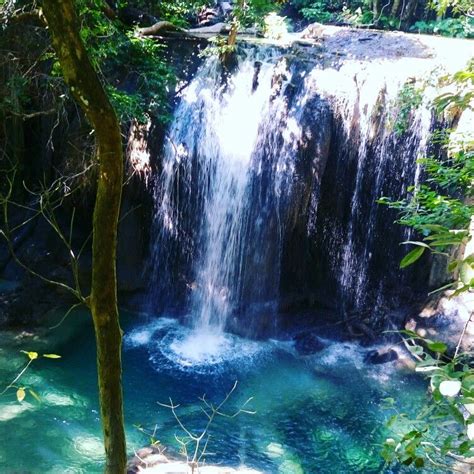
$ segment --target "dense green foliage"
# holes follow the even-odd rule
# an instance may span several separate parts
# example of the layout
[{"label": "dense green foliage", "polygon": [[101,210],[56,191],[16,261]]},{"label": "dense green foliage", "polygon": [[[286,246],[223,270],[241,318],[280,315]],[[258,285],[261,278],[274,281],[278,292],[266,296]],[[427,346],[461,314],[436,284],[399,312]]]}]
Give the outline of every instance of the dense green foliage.
[{"label": "dense green foliage", "polygon": [[[450,271],[460,270],[463,266],[471,266],[473,262],[452,258],[453,252],[447,253],[450,248],[466,244],[471,237],[469,233],[469,226],[474,210],[472,199],[474,195],[474,137],[471,133],[461,134],[449,129],[441,129],[433,134],[432,142],[444,148],[444,158],[429,157],[419,160],[427,177],[422,184],[407,190],[412,194],[402,201],[393,201],[385,197],[380,199],[379,203],[386,204],[400,212],[399,224],[413,228],[423,238],[422,242],[406,242],[416,246],[401,263],[401,268],[413,263],[428,249],[451,258],[449,266]],[[444,93],[436,99],[435,104],[439,112],[449,109],[456,114],[467,108],[472,108],[472,100],[474,92],[474,66],[471,61],[466,70],[458,72],[449,79],[444,79],[457,87],[457,92]],[[416,89],[410,84],[401,91],[401,104],[395,130],[401,134],[405,129],[405,124],[409,117],[411,108],[418,106],[421,99]],[[474,286],[474,282],[470,279],[462,282],[468,289]]]},{"label": "dense green foliage", "polygon": [[79,2],[79,14],[83,20],[81,34],[96,69],[101,72],[111,99],[118,113],[122,120],[129,120],[135,118],[143,120],[147,114],[157,117],[165,116],[167,97],[166,91],[173,79],[171,72],[164,62],[163,55],[164,47],[150,39],[137,37],[118,20],[111,20],[105,16],[101,8],[101,0],[94,0],[94,2],[84,1]]},{"label": "dense green foliage", "polygon": [[235,15],[238,19],[241,26],[247,27],[256,25],[263,26],[265,16],[272,12],[278,11],[284,1],[285,0],[251,0],[249,1],[244,1],[239,3],[235,11]]},{"label": "dense green foliage", "polygon": [[418,21],[409,29],[414,32],[428,34],[435,34],[443,36],[465,38],[474,38],[474,24],[473,19],[463,15],[461,18],[447,18],[439,20]]},{"label": "dense green foliage", "polygon": [[376,0],[352,0],[345,2],[338,0],[290,0],[290,3],[302,17],[309,22],[336,23],[350,24],[356,26],[374,26],[385,29],[402,29],[421,33],[436,34],[447,36],[470,38],[474,37],[474,20],[472,16],[472,5],[467,2],[431,2],[423,0],[410,0],[406,2],[401,2],[394,0],[383,2]]},{"label": "dense green foliage", "polygon": [[329,22],[348,21],[355,24],[366,23],[370,22],[372,15],[366,15],[368,6],[362,1],[355,0],[347,4],[346,2],[338,0],[294,0],[291,2],[304,18],[309,21],[315,21],[323,23]]},{"label": "dense green foliage", "polygon": [[[474,448],[474,372],[471,355],[460,352],[467,327],[471,323],[472,313],[465,324],[455,349],[450,351],[444,342],[429,340],[412,331],[402,331],[406,345],[416,360],[416,371],[428,374],[430,386],[430,396],[424,408],[414,418],[398,412],[393,398],[388,400],[389,407],[396,412],[388,423],[393,433],[385,442],[382,454],[388,463],[396,462],[421,468],[428,464],[450,471],[469,464],[468,460]],[[474,288],[474,254],[463,254],[463,248],[472,238],[469,228],[474,212],[474,136],[472,131],[463,134],[447,129],[434,133],[433,142],[445,148],[444,158],[431,157],[420,160],[426,174],[425,183],[409,190],[412,194],[409,198],[395,202],[383,197],[380,202],[400,211],[399,223],[415,230],[422,240],[403,242],[414,247],[399,264],[403,269],[415,262],[427,251],[445,256],[448,262],[447,271],[453,274],[454,281],[440,289],[454,288],[451,297],[459,295]],[[454,109],[454,113],[459,114],[463,109],[471,108],[474,91],[474,71],[472,62],[466,70],[459,72],[447,80],[458,86],[458,91],[444,94],[436,100],[438,110]]]},{"label": "dense green foliage", "polygon": [[[149,39],[135,36],[133,29],[122,23],[119,19],[106,17],[103,10],[103,2],[99,0],[87,1],[81,0],[76,3],[81,20],[81,36],[86,45],[88,53],[106,88],[122,122],[134,119],[144,120],[148,116],[167,118],[168,91],[173,86],[174,76],[165,61],[165,47]],[[34,100],[34,89],[39,86],[52,92],[52,99],[56,101],[60,97],[63,103],[69,96],[68,90],[63,87],[60,68],[55,53],[48,47],[36,60],[34,69],[29,70],[29,75],[20,70],[11,72],[11,76],[7,81],[6,86],[11,93],[2,95],[1,105],[8,113],[21,103],[27,111]],[[37,76],[30,74],[38,69],[46,70],[50,76],[46,82],[38,83]],[[46,90],[36,90],[36,94],[45,94]],[[10,23],[6,21],[4,27],[8,28]]]},{"label": "dense green foliage", "polygon": [[399,412],[394,399],[390,398],[385,400],[388,409],[395,412],[387,424],[392,432],[391,437],[387,438],[383,446],[382,455],[388,464],[395,462],[420,468],[431,465],[451,473],[455,462],[458,468],[470,466],[467,458],[474,446],[474,371],[468,354],[457,353],[452,357],[446,357],[447,346],[442,342],[425,339],[410,331],[404,331],[404,336],[408,338],[407,346],[418,361],[416,371],[429,374],[429,379],[431,396],[427,404],[414,416]]}]

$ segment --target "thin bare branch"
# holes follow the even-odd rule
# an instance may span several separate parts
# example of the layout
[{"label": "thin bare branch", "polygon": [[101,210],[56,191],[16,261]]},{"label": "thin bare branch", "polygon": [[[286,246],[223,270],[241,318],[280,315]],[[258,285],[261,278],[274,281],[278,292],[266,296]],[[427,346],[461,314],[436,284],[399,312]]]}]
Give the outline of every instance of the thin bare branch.
[{"label": "thin bare branch", "polygon": [[81,301],[71,306],[65,314],[57,324],[49,328],[50,330],[55,329],[62,325],[62,324],[72,312],[75,309],[83,305],[85,303]]}]

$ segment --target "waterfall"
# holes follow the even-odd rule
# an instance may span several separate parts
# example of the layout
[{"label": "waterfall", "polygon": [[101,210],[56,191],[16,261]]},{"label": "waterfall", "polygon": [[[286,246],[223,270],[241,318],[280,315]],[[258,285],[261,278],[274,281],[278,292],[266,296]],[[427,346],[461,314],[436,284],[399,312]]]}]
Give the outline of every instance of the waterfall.
[{"label": "waterfall", "polygon": [[[237,66],[231,75],[224,74],[217,57],[207,58],[182,93],[166,138],[160,172],[156,177],[154,189],[155,212],[153,233],[152,290],[154,304],[159,307],[178,307],[199,334],[221,334],[227,328],[249,335],[270,330],[280,309],[325,304],[348,319],[352,313],[380,320],[385,307],[397,307],[401,298],[409,299],[407,288],[424,289],[427,268],[402,272],[397,268],[404,251],[398,244],[410,237],[394,222],[397,214],[375,203],[384,194],[394,199],[403,198],[421,180],[417,159],[425,154],[434,122],[430,103],[436,87],[425,86],[413,108],[403,111],[399,93],[409,84],[419,85],[433,67],[428,60],[412,58],[370,61],[348,60],[335,63],[308,61],[274,48],[245,47],[239,53]],[[403,127],[395,128],[401,116],[406,122]]]},{"label": "waterfall", "polygon": [[[183,93],[167,138],[164,155],[163,170],[156,189],[156,221],[159,235],[155,244],[156,267],[160,272],[160,263],[165,261],[163,253],[169,251],[172,240],[193,258],[189,279],[186,283],[191,292],[188,302],[193,327],[202,332],[222,331],[229,317],[241,304],[243,294],[267,292],[275,297],[278,290],[280,256],[277,252],[268,257],[271,263],[262,258],[262,251],[265,220],[278,217],[278,200],[280,189],[291,166],[291,156],[297,148],[291,144],[295,138],[288,126],[275,127],[279,120],[298,122],[288,111],[287,87],[291,80],[291,73],[286,67],[286,62],[275,60],[272,54],[266,56],[248,52],[233,75],[224,81],[220,64],[217,58],[209,58]],[[268,156],[278,158],[269,164],[273,175],[271,187],[265,191],[273,196],[266,198],[254,183],[255,177],[268,173]],[[253,281],[259,288],[244,288],[251,268]],[[270,237],[280,244],[279,226]],[[255,203],[255,192],[259,192],[260,205]],[[267,268],[270,264],[272,268],[271,274]],[[255,249],[252,262],[250,256]]]},{"label": "waterfall", "polygon": [[[433,91],[424,91],[419,104],[411,113],[405,130],[397,133],[394,129],[400,107],[400,93],[405,85],[414,82],[413,72],[418,73],[419,61],[407,61],[402,69],[398,63],[386,61],[367,66],[359,61],[348,61],[338,69],[314,69],[311,73],[320,94],[328,99],[343,130],[343,143],[339,145],[338,155],[348,157],[353,154],[356,160],[354,176],[351,186],[351,195],[346,204],[350,204],[346,229],[337,231],[333,221],[322,232],[334,235],[331,245],[338,250],[328,249],[332,259],[331,268],[339,284],[340,308],[346,317],[350,313],[357,314],[367,308],[367,298],[369,290],[376,294],[369,305],[373,315],[377,310],[373,303],[383,301],[383,288],[389,278],[399,278],[403,282],[403,276],[394,271],[398,266],[397,252],[392,251],[402,240],[409,240],[409,235],[402,237],[399,230],[392,226],[386,227],[387,221],[380,222],[383,213],[387,213],[387,209],[379,206],[375,200],[387,193],[392,197],[405,197],[410,186],[416,186],[419,179],[420,168],[417,160],[426,155],[428,138],[433,124],[431,106]],[[382,246],[392,267],[387,279],[381,278],[376,281],[370,281],[374,255]],[[383,234],[389,229],[395,233],[395,239]],[[348,168],[340,170],[344,176]]]}]

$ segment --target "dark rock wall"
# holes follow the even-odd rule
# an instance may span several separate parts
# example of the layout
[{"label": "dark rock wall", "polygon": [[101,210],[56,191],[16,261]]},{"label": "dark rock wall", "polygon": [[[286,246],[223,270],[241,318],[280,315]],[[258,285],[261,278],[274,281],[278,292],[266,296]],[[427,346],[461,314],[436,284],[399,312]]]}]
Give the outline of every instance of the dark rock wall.
[{"label": "dark rock wall", "polygon": [[[241,304],[229,326],[250,336],[275,330],[276,312],[282,314],[283,321],[291,320],[293,314],[308,310],[330,316],[333,322],[342,318],[367,320],[370,326],[384,327],[395,310],[424,298],[429,270],[428,258],[414,269],[400,272],[397,265],[405,250],[398,245],[405,239],[402,228],[394,224],[396,213],[374,203],[381,195],[402,196],[415,177],[414,159],[397,159],[413,153],[413,136],[393,137],[386,151],[390,157],[379,166],[380,154],[377,148],[383,134],[381,123],[368,147],[360,187],[359,206],[355,213],[352,208],[359,160],[356,129],[348,133],[329,101],[314,93],[299,118],[303,138],[294,157],[294,171],[288,176],[285,190],[276,202],[273,186],[276,170],[271,151],[281,140],[281,124],[275,124],[275,134],[266,138],[275,142],[261,145],[269,151],[261,160],[261,172],[251,179],[251,192],[255,204],[250,213],[249,222],[259,221],[262,225],[253,229],[251,239],[256,245],[245,249],[245,262],[240,295]],[[135,309],[144,309],[154,312],[166,307],[179,308],[187,300],[192,282],[191,264],[197,253],[194,235],[200,215],[199,200],[186,209],[187,240],[163,242],[159,266],[155,265],[151,256],[153,220],[153,190],[138,173],[129,179],[124,189],[122,216],[119,229],[118,274],[122,303]],[[63,117],[55,127],[52,116],[29,120],[24,147],[32,157],[41,155],[25,173],[35,179],[56,169],[66,170],[68,163],[82,163],[93,151],[88,135],[88,127],[75,112],[70,117]],[[36,224],[25,229],[16,237],[21,256],[34,265],[41,254],[45,261],[38,266],[51,275],[60,271],[59,277],[70,280],[67,256],[62,252],[47,226]],[[201,62],[197,52],[204,46],[200,41],[170,39],[169,59],[180,72],[181,87],[185,87]],[[78,246],[89,234],[93,202],[93,176],[89,185],[64,211],[63,222],[67,226],[73,205],[79,209],[76,224]],[[364,301],[354,290],[357,274],[350,277],[345,287],[341,285],[340,273],[351,220],[355,269],[362,260],[366,263]],[[156,176],[161,173],[162,148],[166,135],[166,126],[153,122],[144,138],[150,159],[149,173]],[[11,279],[24,279],[24,295],[19,299],[26,298],[29,279],[15,267],[1,243],[0,276]],[[297,81],[284,91],[289,104],[300,93],[304,83]],[[86,250],[81,274],[87,289],[90,270],[90,256]],[[296,60],[292,66],[297,72],[307,67]],[[49,146],[52,132],[54,147]],[[183,186],[177,186],[176,192],[182,192]]]}]

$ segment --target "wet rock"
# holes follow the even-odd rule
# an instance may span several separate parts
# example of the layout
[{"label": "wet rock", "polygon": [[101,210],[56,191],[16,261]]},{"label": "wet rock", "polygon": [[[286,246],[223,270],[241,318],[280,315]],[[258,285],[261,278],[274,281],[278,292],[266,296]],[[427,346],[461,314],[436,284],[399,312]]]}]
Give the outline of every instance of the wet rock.
[{"label": "wet rock", "polygon": [[207,26],[189,29],[187,33],[194,34],[218,34],[225,33],[229,31],[229,25],[223,22],[219,22],[210,26]]},{"label": "wet rock", "polygon": [[436,295],[429,300],[419,314],[416,314],[406,320],[405,329],[416,332],[419,336],[433,340],[438,340],[448,344],[448,353],[452,353],[459,342],[460,336],[464,330],[464,336],[461,341],[460,348],[466,352],[471,351],[474,347],[474,324],[471,317],[474,311],[474,293],[466,292],[453,297],[454,290],[449,290],[441,294]]},{"label": "wet rock", "polygon": [[323,35],[324,31],[324,27],[325,26],[320,23],[315,22],[306,27],[301,34],[301,38],[306,39],[315,39],[319,38]]},{"label": "wet rock", "polygon": [[233,8],[231,3],[227,1],[223,1],[219,3],[219,7],[224,17],[228,17],[229,16],[233,9]]},{"label": "wet rock", "polygon": [[310,355],[321,351],[327,346],[318,336],[313,333],[309,332],[305,332],[297,335],[294,339],[295,341],[295,348],[300,355]]},{"label": "wet rock", "polygon": [[202,465],[191,467],[191,463],[171,459],[164,455],[164,448],[158,445],[154,445],[139,450],[134,457],[129,462],[127,466],[127,474],[145,473],[150,474],[191,474],[195,472],[202,474],[262,474],[258,471],[244,467],[236,469],[222,466]]},{"label": "wet rock", "polygon": [[397,351],[393,349],[389,349],[387,350],[371,350],[367,352],[364,358],[364,362],[372,364],[382,364],[394,361],[399,358]]}]

